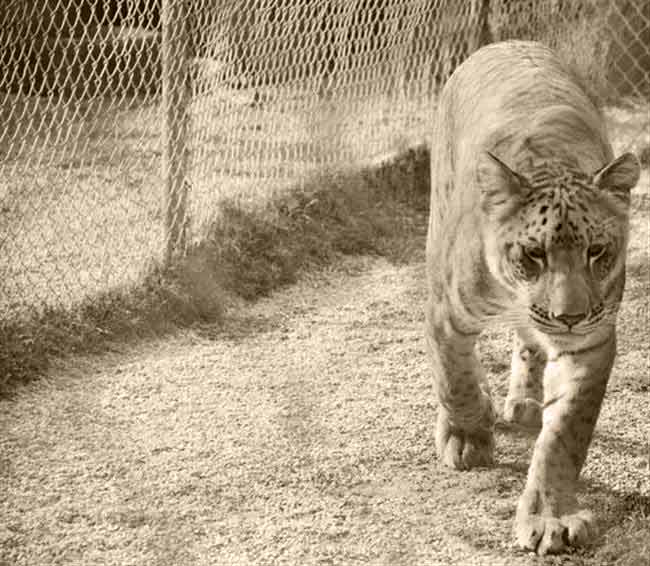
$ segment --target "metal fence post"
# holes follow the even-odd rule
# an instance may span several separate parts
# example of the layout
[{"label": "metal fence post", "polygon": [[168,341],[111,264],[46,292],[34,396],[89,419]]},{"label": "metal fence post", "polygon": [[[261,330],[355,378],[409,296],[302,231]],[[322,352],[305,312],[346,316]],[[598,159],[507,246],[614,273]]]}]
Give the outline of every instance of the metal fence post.
[{"label": "metal fence post", "polygon": [[162,100],[163,130],[162,173],[165,185],[164,189],[163,206],[165,237],[164,263],[167,267],[174,257],[185,250],[185,229],[186,223],[188,150],[187,143],[190,98],[188,74],[189,70],[188,12],[186,0],[162,0]]}]

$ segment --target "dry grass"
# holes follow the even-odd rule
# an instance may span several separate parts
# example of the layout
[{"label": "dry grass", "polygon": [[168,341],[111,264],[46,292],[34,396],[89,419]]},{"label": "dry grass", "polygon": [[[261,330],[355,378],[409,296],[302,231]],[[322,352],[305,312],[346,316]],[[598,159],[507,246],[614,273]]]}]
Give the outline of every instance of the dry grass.
[{"label": "dry grass", "polygon": [[213,225],[206,239],[191,249],[181,263],[165,272],[153,268],[139,284],[125,291],[103,292],[72,307],[49,308],[34,316],[0,320],[0,392],[45,372],[52,358],[80,352],[95,352],[116,347],[125,340],[161,334],[180,326],[218,321],[234,296],[249,300],[264,296],[273,290],[292,283],[307,269],[322,268],[346,254],[374,254],[387,256],[396,261],[407,261],[413,252],[412,234],[422,228],[416,219],[426,216],[428,183],[428,154],[422,150],[409,152],[391,164],[347,175],[325,176],[267,202],[265,206],[246,209],[235,201],[225,200],[220,205],[220,222]]}]

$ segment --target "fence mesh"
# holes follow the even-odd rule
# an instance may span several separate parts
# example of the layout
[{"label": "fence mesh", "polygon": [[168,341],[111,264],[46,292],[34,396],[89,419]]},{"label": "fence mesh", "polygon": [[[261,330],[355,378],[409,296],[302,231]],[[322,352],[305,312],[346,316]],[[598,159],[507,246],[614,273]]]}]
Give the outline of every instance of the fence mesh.
[{"label": "fence mesh", "polygon": [[256,206],[275,193],[298,185],[313,175],[379,162],[404,149],[426,141],[436,92],[456,66],[483,43],[510,38],[540,39],[557,48],[584,76],[594,97],[618,117],[620,149],[647,147],[650,88],[650,3],[644,0],[320,0],[3,0],[0,9],[0,318],[73,305],[104,292],[136,285],[151,268],[194,241],[200,241],[219,216],[220,204],[227,200],[242,206]]}]

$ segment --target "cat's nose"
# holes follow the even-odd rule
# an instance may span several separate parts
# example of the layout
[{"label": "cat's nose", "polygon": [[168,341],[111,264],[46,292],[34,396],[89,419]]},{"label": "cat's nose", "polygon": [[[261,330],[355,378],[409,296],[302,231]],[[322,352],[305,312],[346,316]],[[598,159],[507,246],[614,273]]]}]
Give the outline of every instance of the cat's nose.
[{"label": "cat's nose", "polygon": [[554,315],[554,318],[565,324],[566,326],[570,327],[574,326],[586,318],[586,313],[581,313],[577,314],[564,314]]}]

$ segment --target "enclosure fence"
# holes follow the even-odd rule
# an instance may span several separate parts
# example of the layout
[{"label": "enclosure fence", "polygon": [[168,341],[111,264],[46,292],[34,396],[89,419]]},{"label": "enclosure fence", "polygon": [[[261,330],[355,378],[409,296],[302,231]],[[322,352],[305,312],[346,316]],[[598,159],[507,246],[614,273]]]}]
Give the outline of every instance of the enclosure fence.
[{"label": "enclosure fence", "polygon": [[[0,8],[0,320],[75,305],[107,292],[135,286],[154,266],[168,263],[208,235],[225,202],[256,208],[276,194],[299,186],[312,176],[380,163],[405,149],[426,142],[437,91],[457,65],[482,44],[509,38],[538,39],[553,45],[583,75],[594,97],[607,109],[636,106],[647,111],[650,94],[650,2],[638,0],[162,0],[2,0]],[[633,149],[648,144],[648,121],[633,119],[623,145]]]}]

